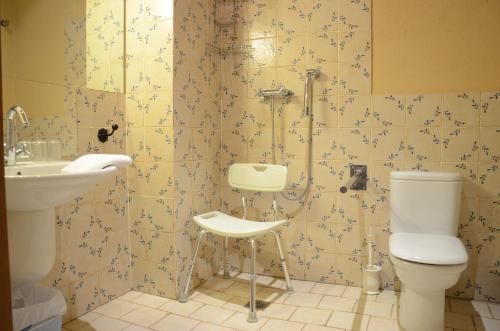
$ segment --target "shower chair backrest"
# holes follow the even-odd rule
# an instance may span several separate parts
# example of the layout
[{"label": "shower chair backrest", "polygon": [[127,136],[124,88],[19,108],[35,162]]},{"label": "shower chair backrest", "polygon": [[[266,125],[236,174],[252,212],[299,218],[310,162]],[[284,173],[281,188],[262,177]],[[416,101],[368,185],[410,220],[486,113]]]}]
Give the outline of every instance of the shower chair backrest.
[{"label": "shower chair backrest", "polygon": [[281,165],[267,164],[257,164],[237,163],[230,166],[228,177],[228,182],[230,186],[243,190],[267,192],[278,192],[283,190],[286,186],[287,174],[287,168]]}]

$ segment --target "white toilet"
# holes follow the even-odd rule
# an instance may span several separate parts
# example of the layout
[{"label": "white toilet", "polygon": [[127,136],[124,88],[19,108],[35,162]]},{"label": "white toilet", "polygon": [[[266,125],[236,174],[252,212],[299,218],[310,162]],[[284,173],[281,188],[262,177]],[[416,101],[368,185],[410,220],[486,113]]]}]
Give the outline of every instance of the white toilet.
[{"label": "white toilet", "polygon": [[445,290],[457,282],[462,271],[466,268],[468,259],[467,253],[462,243],[457,237],[460,207],[461,183],[461,176],[455,173],[404,171],[391,173],[390,195],[391,215],[391,235],[389,241],[390,258],[394,265],[396,273],[401,281],[401,293],[399,303],[399,324],[407,331],[443,331],[445,327],[444,317],[445,303]]}]

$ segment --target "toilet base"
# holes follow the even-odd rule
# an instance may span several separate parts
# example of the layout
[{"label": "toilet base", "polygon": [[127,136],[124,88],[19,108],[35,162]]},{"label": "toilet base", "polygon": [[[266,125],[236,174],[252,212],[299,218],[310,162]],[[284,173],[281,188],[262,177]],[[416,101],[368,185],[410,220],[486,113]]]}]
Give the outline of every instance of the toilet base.
[{"label": "toilet base", "polygon": [[400,297],[398,317],[399,323],[402,328],[407,331],[441,331],[445,330],[445,290],[428,292],[424,291],[417,292],[402,284]]}]

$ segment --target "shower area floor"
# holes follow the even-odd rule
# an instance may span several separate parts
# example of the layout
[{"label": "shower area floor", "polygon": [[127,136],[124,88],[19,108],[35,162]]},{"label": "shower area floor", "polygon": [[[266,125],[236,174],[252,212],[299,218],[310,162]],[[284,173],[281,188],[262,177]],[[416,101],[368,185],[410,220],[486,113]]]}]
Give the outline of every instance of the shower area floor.
[{"label": "shower area floor", "polygon": [[[249,274],[240,274],[230,279],[214,277],[195,290],[187,303],[134,291],[129,292],[114,300],[64,325],[64,330],[101,331],[123,330],[127,331],[168,330],[176,331],[189,330],[207,330],[222,331],[226,330],[327,331],[353,330],[372,331],[393,331],[400,330],[397,321],[397,311],[398,293],[390,290],[385,290],[377,295],[364,295],[359,287],[301,281],[292,281],[295,289],[295,294],[286,294],[283,289],[285,284],[283,280],[269,277],[258,276],[257,298],[270,303],[265,309],[258,311],[259,323],[246,323],[248,309],[244,307],[248,300],[249,287],[247,281]],[[487,331],[500,330],[500,305],[483,302],[454,299],[446,299],[446,331]]]}]

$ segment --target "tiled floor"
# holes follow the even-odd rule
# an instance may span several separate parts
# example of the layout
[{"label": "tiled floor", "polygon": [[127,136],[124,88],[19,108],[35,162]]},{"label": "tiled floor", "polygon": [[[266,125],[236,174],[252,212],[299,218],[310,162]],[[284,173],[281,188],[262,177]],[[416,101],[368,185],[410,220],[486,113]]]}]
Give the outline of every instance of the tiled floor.
[{"label": "tiled floor", "polygon": [[[108,331],[123,330],[127,331],[170,330],[176,331],[189,330],[213,330],[222,331],[226,330],[329,331],[351,330],[374,331],[391,331],[400,330],[397,323],[397,311],[395,307],[398,297],[394,291],[385,291],[376,296],[367,296],[361,293],[361,288],[301,281],[294,281],[295,293],[290,295],[283,292],[284,284],[282,280],[259,276],[258,299],[272,302],[266,309],[258,312],[259,323],[246,323],[248,309],[242,306],[248,302],[248,285],[246,281],[247,275],[243,274],[238,277],[228,280],[216,277],[205,283],[193,293],[189,302],[184,304],[177,301],[132,291],[66,324],[63,330],[100,331]],[[500,305],[477,301],[469,301],[452,299],[446,301],[446,331],[500,331]]]}]

